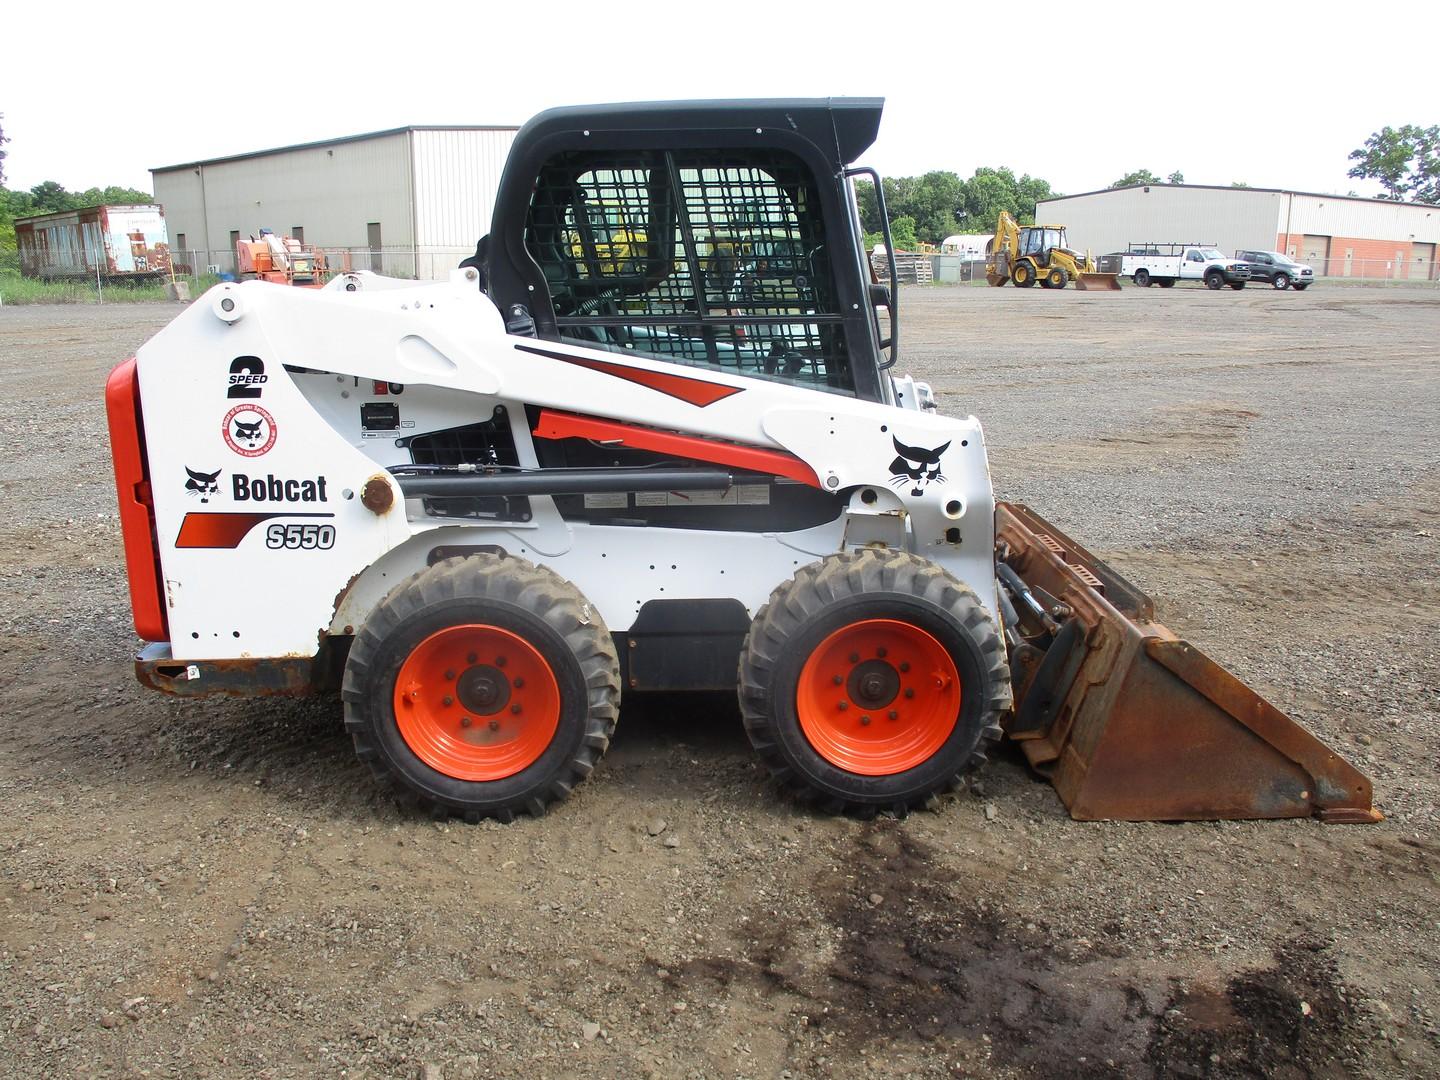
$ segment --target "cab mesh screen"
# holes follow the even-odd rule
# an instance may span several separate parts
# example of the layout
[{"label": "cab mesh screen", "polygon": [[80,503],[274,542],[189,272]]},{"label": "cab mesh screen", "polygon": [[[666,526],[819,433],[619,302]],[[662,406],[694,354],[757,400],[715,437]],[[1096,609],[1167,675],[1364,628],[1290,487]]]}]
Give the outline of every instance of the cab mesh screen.
[{"label": "cab mesh screen", "polygon": [[560,335],[596,348],[649,354],[672,362],[709,367],[745,375],[782,379],[842,392],[854,390],[817,195],[807,167],[786,152],[715,151],[570,152],[551,159],[540,174],[530,208],[525,242],[545,274]]}]

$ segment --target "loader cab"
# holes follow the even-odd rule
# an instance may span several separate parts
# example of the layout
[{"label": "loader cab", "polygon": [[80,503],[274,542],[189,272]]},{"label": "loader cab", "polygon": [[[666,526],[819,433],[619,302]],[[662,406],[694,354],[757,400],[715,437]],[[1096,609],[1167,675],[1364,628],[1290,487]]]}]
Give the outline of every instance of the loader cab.
[{"label": "loader cab", "polygon": [[1065,230],[1061,227],[1037,225],[1022,227],[1020,241],[1020,254],[1034,257],[1043,266],[1048,265],[1050,253],[1054,250],[1068,248]]},{"label": "loader cab", "polygon": [[879,401],[886,400],[878,325],[846,166],[870,145],[878,129],[882,101],[871,99],[653,103],[556,109],[538,115],[518,133],[502,177],[482,267],[485,285],[512,332]]}]

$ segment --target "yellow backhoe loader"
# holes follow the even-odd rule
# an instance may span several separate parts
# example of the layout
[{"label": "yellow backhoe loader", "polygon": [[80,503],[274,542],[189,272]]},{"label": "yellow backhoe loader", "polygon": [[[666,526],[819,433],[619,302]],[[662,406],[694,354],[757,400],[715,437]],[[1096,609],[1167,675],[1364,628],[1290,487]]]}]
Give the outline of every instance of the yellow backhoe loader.
[{"label": "yellow backhoe loader", "polygon": [[1068,247],[1065,227],[1061,225],[1036,225],[1020,226],[1008,212],[1002,211],[999,216],[986,269],[988,284],[998,287],[1011,280],[1017,287],[1032,287],[1037,281],[1045,288],[1063,288],[1072,280],[1080,291],[1117,291],[1120,287],[1116,273],[1098,273],[1094,260],[1088,252],[1083,254]]}]

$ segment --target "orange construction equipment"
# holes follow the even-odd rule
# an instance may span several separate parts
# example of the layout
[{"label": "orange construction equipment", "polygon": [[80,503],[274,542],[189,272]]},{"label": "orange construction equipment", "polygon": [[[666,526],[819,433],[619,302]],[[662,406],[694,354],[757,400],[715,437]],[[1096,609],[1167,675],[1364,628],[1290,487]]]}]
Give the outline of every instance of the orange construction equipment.
[{"label": "orange construction equipment", "polygon": [[262,227],[259,237],[253,236],[236,242],[237,276],[242,280],[263,280],[281,284],[315,288],[322,287],[329,277],[323,253],[291,237],[281,237]]}]

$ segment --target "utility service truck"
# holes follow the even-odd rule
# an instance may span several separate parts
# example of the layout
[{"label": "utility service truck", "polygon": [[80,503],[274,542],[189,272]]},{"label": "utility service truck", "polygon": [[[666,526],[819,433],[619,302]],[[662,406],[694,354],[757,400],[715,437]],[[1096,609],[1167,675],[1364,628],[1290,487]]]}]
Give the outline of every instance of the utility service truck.
[{"label": "utility service truck", "polygon": [[1121,255],[1121,275],[1130,277],[1137,286],[1146,287],[1152,284],[1170,288],[1178,281],[1192,280],[1202,282],[1210,289],[1217,290],[1227,285],[1234,290],[1243,289],[1251,277],[1249,263],[1227,257],[1215,245],[1146,243],[1129,245],[1127,251]]}]

